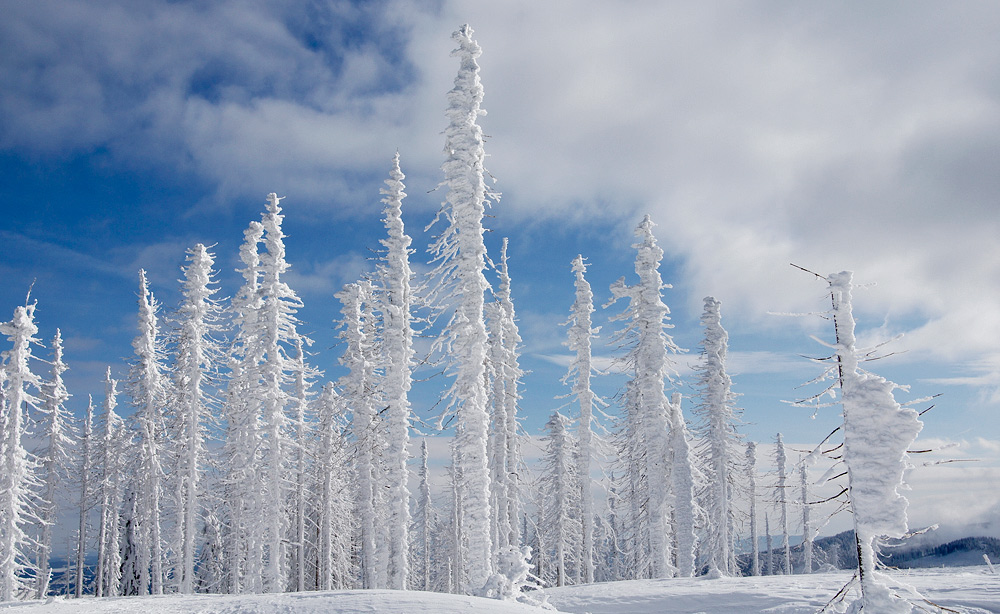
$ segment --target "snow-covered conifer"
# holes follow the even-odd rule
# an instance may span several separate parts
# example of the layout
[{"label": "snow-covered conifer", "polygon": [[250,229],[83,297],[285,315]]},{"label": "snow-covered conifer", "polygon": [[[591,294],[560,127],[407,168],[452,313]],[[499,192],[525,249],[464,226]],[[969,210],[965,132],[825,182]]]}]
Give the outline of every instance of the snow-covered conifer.
[{"label": "snow-covered conifer", "polygon": [[445,161],[443,165],[447,195],[438,216],[449,224],[431,245],[437,283],[432,295],[443,302],[454,302],[456,306],[441,338],[444,353],[451,357],[451,372],[456,376],[450,392],[451,406],[457,413],[456,445],[461,452],[457,455],[461,476],[462,534],[471,556],[458,564],[464,572],[463,593],[481,592],[493,572],[494,559],[490,532],[487,393],[484,374],[487,344],[487,335],[484,320],[484,295],[488,288],[484,273],[486,258],[482,222],[487,199],[494,196],[485,186],[483,134],[476,120],[486,112],[481,109],[483,94],[477,61],[482,50],[472,37],[472,28],[465,24],[452,35],[459,47],[452,53],[461,61],[454,88],[448,94],[448,126],[445,131]]},{"label": "snow-covered conifer", "polygon": [[751,548],[751,562],[750,571],[752,576],[762,576],[760,561],[756,503],[756,442],[747,442],[746,455],[746,465],[747,491],[749,495],[749,517]]},{"label": "snow-covered conifer", "polygon": [[695,560],[697,544],[696,535],[696,518],[699,513],[695,499],[695,477],[688,431],[681,409],[681,395],[674,392],[668,407],[669,432],[668,439],[668,456],[670,464],[670,497],[669,501],[672,512],[671,524],[675,544],[677,575],[681,577],[692,577],[695,572]]},{"label": "snow-covered conifer", "polygon": [[347,469],[344,412],[344,406],[332,383],[326,383],[317,402],[319,446],[316,452],[315,468],[318,485],[317,519],[318,543],[318,589],[323,590],[351,588],[351,557],[352,499],[346,494],[350,490]]},{"label": "snow-covered conifer", "polygon": [[806,461],[802,460],[799,464],[801,493],[801,497],[803,537],[803,573],[808,574],[812,573],[813,543],[812,528],[810,520],[810,505],[808,501],[808,487],[807,468]]},{"label": "snow-covered conifer", "polygon": [[200,243],[187,251],[188,266],[184,267],[183,298],[176,317],[176,357],[174,367],[174,454],[176,463],[174,481],[177,490],[178,512],[176,521],[180,537],[179,549],[178,590],[185,595],[195,591],[195,569],[197,541],[202,532],[199,525],[204,508],[202,477],[208,460],[206,442],[208,426],[212,423],[214,398],[207,388],[221,358],[221,344],[215,336],[222,328],[222,308],[212,297],[219,290],[214,287],[213,255]]},{"label": "snow-covered conifer", "polygon": [[572,261],[572,270],[575,275],[575,301],[571,309],[571,315],[566,324],[568,328],[567,347],[575,354],[567,373],[561,380],[572,387],[572,394],[579,406],[579,419],[577,429],[577,438],[579,450],[577,472],[581,501],[582,549],[582,582],[589,583],[594,581],[594,560],[595,556],[593,530],[594,526],[593,498],[591,472],[593,439],[594,405],[601,402],[591,388],[591,376],[594,370],[592,359],[592,340],[599,332],[599,328],[592,327],[593,293],[590,285],[585,277],[586,265],[581,254]]},{"label": "snow-covered conifer", "polygon": [[386,250],[379,268],[379,307],[383,320],[382,343],[382,356],[384,363],[381,385],[386,404],[385,419],[387,450],[386,469],[389,515],[388,519],[387,588],[407,589],[409,568],[409,497],[407,468],[410,414],[408,395],[411,385],[411,372],[413,359],[411,313],[412,294],[410,284],[412,276],[409,261],[411,238],[405,233],[401,212],[402,199],[406,196],[397,152],[394,158],[390,176],[381,192],[385,196],[384,223],[388,236],[380,241]]},{"label": "snow-covered conifer", "polygon": [[85,560],[87,551],[88,515],[92,505],[91,497],[93,488],[92,481],[90,476],[93,466],[94,443],[93,439],[94,409],[92,397],[88,397],[88,405],[81,431],[77,480],[80,489],[79,508],[79,523],[77,535],[74,587],[76,598],[81,598],[84,592]]},{"label": "snow-covered conifer", "polygon": [[368,281],[346,285],[337,295],[342,304],[342,338],[347,346],[339,361],[349,372],[340,380],[345,402],[352,413],[352,424],[356,448],[353,457],[356,485],[356,518],[360,524],[359,555],[362,588],[378,588],[377,525],[377,472],[376,465],[381,447],[381,440],[373,395],[374,383],[373,363],[370,359],[369,346],[371,340],[366,329],[364,302],[371,300],[371,286]]},{"label": "snow-covered conifer", "polygon": [[68,368],[64,361],[61,334],[57,328],[52,344],[52,355],[50,377],[43,385],[41,391],[41,430],[39,434],[45,444],[40,456],[44,489],[39,512],[41,531],[38,547],[37,597],[42,598],[47,594],[51,578],[50,560],[52,549],[52,534],[58,518],[60,491],[67,485],[73,472],[71,465],[74,456],[73,419],[65,404],[70,396],[61,377]]},{"label": "snow-covered conifer", "polygon": [[29,560],[30,540],[25,530],[35,514],[32,503],[39,485],[36,474],[37,464],[25,448],[23,442],[28,423],[28,409],[37,410],[41,403],[38,395],[43,385],[41,378],[31,371],[30,364],[33,357],[31,345],[40,343],[34,336],[38,331],[34,318],[35,303],[16,307],[11,321],[0,323],[0,331],[11,343],[11,348],[3,353],[3,363],[0,369],[0,466],[0,601],[11,601],[17,597],[25,596],[29,588],[25,572],[34,569]]},{"label": "snow-covered conifer", "polygon": [[421,443],[421,462],[418,472],[419,485],[416,505],[414,513],[411,546],[412,555],[411,564],[412,571],[410,585],[412,589],[426,591],[431,590],[431,574],[432,536],[434,517],[430,487],[430,478],[428,466],[428,452],[426,438]]},{"label": "snow-covered conifer", "polygon": [[781,432],[776,435],[776,444],[774,457],[777,476],[777,482],[774,490],[776,503],[780,513],[780,525],[782,533],[782,539],[781,546],[783,550],[782,573],[787,574],[792,574],[790,554],[788,523],[788,505],[787,460]]},{"label": "snow-covered conifer", "polygon": [[167,463],[165,412],[170,399],[164,364],[164,344],[158,316],[159,306],[148,286],[145,271],[139,269],[138,332],[132,343],[135,355],[129,373],[128,388],[135,410],[134,415],[137,454],[132,478],[136,492],[131,499],[137,517],[131,526],[135,560],[134,568],[138,575],[137,594],[163,594],[165,550],[161,524],[162,498],[165,486],[165,467]]},{"label": "snow-covered conifer", "polygon": [[551,562],[541,579],[551,585],[562,586],[572,583],[581,562],[572,556],[580,551],[579,543],[582,538],[580,527],[580,495],[577,476],[577,453],[576,442],[569,430],[570,420],[558,412],[554,412],[545,426],[546,431],[543,461],[543,475],[539,483],[542,507],[539,531],[544,550],[540,553]]},{"label": "snow-covered conifer", "polygon": [[226,549],[227,570],[226,589],[230,593],[263,592],[263,521],[260,514],[260,483],[262,478],[257,464],[262,444],[259,410],[255,400],[258,393],[258,364],[260,360],[260,311],[263,300],[260,289],[261,265],[258,250],[264,231],[263,224],[255,221],[248,225],[240,251],[244,284],[231,301],[235,331],[229,358],[230,373],[223,410],[226,426],[221,465],[225,474],[222,478],[223,497],[227,519],[223,541]]},{"label": "snow-covered conifer", "polygon": [[122,461],[125,447],[131,444],[127,439],[123,421],[115,411],[117,404],[117,380],[111,379],[111,367],[107,367],[105,379],[105,395],[100,436],[97,440],[96,458],[100,480],[96,486],[99,502],[100,522],[98,536],[97,570],[95,576],[95,596],[116,596],[120,594],[121,582],[121,571],[120,524],[123,490]]},{"label": "snow-covered conifer", "polygon": [[658,269],[664,252],[657,245],[652,231],[654,224],[647,214],[634,233],[640,239],[634,246],[637,250],[635,269],[640,283],[628,287],[622,278],[611,286],[612,298],[605,308],[626,297],[630,302],[623,312],[613,317],[613,321],[625,321],[625,326],[615,334],[614,341],[627,352],[619,361],[631,375],[632,391],[625,396],[631,399],[632,407],[626,415],[632,435],[643,434],[632,444],[640,447],[629,452],[635,457],[629,461],[630,471],[640,471],[648,484],[647,527],[652,578],[673,576],[676,571],[670,560],[670,553],[673,549],[669,527],[669,489],[660,486],[670,483],[668,460],[668,416],[670,408],[664,385],[675,372],[670,354],[680,351],[666,331],[673,326],[668,323],[669,309],[662,299],[663,283]]},{"label": "snow-covered conifer", "polygon": [[314,380],[321,374],[305,361],[306,354],[304,346],[311,343],[310,339],[297,335],[293,341],[294,354],[291,359],[290,369],[292,373],[291,418],[295,432],[294,459],[295,484],[293,513],[294,521],[294,533],[291,538],[294,548],[292,553],[293,583],[294,589],[298,591],[307,590],[306,578],[309,565],[306,554],[307,548],[307,529],[309,510],[309,468],[310,461],[307,449],[311,438],[311,409],[313,393],[312,388]]},{"label": "snow-covered conifer", "polygon": [[696,431],[701,439],[696,451],[706,475],[705,508],[708,517],[705,549],[707,554],[708,574],[713,575],[737,575],[735,549],[736,496],[739,471],[743,464],[742,443],[736,429],[735,395],[731,392],[731,380],[726,370],[728,347],[728,334],[721,324],[720,302],[713,297],[705,297],[701,322],[705,329],[698,386],[700,398],[694,413],[700,418]]}]

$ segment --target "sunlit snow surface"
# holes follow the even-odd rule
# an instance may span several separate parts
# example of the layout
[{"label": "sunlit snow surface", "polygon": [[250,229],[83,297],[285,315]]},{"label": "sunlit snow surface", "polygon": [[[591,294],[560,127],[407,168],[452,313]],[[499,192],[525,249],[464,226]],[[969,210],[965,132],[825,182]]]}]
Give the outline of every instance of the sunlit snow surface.
[{"label": "sunlit snow surface", "polygon": [[[562,612],[601,614],[796,614],[816,613],[850,578],[850,573],[838,572],[807,576],[718,579],[678,579],[605,583],[546,590],[550,602]],[[37,601],[0,604],[0,611],[15,614],[402,614],[523,614],[530,613],[541,614],[544,610],[520,604],[445,594],[372,590],[270,595],[177,596]],[[910,584],[932,601],[965,614],[1000,613],[1000,576],[989,574],[984,566],[891,572],[893,580]]]}]

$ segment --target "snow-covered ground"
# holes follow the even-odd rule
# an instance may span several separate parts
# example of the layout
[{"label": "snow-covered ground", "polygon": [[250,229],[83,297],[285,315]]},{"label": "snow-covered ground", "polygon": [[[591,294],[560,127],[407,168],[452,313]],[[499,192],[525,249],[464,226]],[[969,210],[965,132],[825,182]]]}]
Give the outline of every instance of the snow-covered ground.
[{"label": "snow-covered ground", "polygon": [[[550,602],[562,612],[601,614],[783,614],[816,613],[850,578],[850,573],[838,572],[806,576],[717,579],[678,579],[605,583],[546,590]],[[538,614],[543,610],[525,605],[455,595],[401,591],[378,591],[373,590],[238,596],[224,595],[172,596],[68,600],[58,599],[0,604],[0,610],[18,614],[361,614],[453,614],[473,612],[477,614]],[[1000,613],[1000,575],[991,575],[984,566],[892,572],[892,579],[912,585],[931,601],[966,614]]]}]

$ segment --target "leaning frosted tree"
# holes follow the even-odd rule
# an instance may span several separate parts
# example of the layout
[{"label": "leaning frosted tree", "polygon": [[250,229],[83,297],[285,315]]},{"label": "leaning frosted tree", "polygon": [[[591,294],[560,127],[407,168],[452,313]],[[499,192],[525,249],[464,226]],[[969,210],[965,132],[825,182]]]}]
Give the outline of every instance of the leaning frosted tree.
[{"label": "leaning frosted tree", "polygon": [[[668,457],[671,443],[668,439],[671,408],[664,385],[676,373],[671,355],[680,351],[668,333],[669,309],[662,299],[662,290],[667,287],[662,281],[658,268],[664,252],[657,245],[652,230],[654,225],[648,214],[634,231],[637,237],[635,267],[639,282],[628,287],[622,278],[611,286],[612,298],[607,307],[622,299],[628,299],[628,307],[612,319],[626,323],[613,340],[626,352],[619,362],[631,377],[626,394],[626,465],[630,481],[635,484],[644,481],[648,485],[641,517],[632,517],[632,530],[640,532],[648,541],[648,561],[639,561],[636,573],[641,577],[661,578],[676,575],[677,569],[670,557],[674,549],[670,505],[671,477]],[[644,531],[637,524],[643,520],[646,526]],[[634,506],[637,494],[632,492]]]},{"label": "leaning frosted tree", "polygon": [[731,380],[726,370],[728,347],[728,333],[721,325],[721,303],[713,297],[706,297],[701,321],[706,330],[702,347],[702,362],[698,369],[699,402],[695,409],[699,422],[696,431],[700,438],[697,453],[707,479],[704,498],[704,506],[708,519],[706,527],[706,543],[702,546],[706,554],[709,575],[738,575],[735,547],[736,493],[742,467],[744,463],[742,442],[736,430],[737,410],[734,405],[736,397],[731,390]]},{"label": "leaning frosted tree", "polygon": [[446,226],[430,247],[435,267],[432,297],[455,306],[441,338],[440,346],[451,361],[450,372],[455,378],[449,394],[451,407],[457,415],[455,447],[456,471],[462,476],[458,494],[462,509],[461,540],[470,555],[458,562],[462,580],[461,591],[468,593],[480,592],[492,575],[494,566],[489,505],[490,479],[487,457],[488,417],[485,371],[487,335],[484,319],[484,294],[489,288],[485,277],[486,251],[483,239],[483,218],[487,199],[496,196],[487,189],[485,182],[483,133],[477,119],[486,112],[481,109],[483,93],[477,60],[482,50],[472,37],[473,29],[466,24],[452,35],[459,47],[452,53],[461,61],[454,87],[448,94],[448,126],[445,131],[445,161],[442,167],[447,194],[437,218],[445,220]]},{"label": "leaning frosted tree", "polygon": [[0,324],[0,331],[11,343],[11,348],[3,353],[4,362],[0,368],[0,437],[0,544],[0,601],[10,601],[26,592],[29,587],[26,572],[32,569],[28,556],[31,541],[25,530],[34,512],[32,504],[38,485],[35,470],[35,463],[24,446],[29,407],[37,409],[39,405],[38,393],[42,385],[41,379],[31,371],[30,362],[33,358],[31,346],[40,342],[33,336],[39,331],[34,322],[35,303],[16,308],[11,321]]},{"label": "leaning frosted tree", "polygon": [[843,457],[848,479],[847,495],[853,517],[859,561],[858,574],[860,598],[853,603],[850,611],[885,614],[906,614],[912,611],[912,605],[894,594],[885,583],[885,577],[876,570],[877,557],[874,543],[881,537],[901,538],[907,534],[907,500],[900,492],[904,486],[904,472],[907,467],[907,451],[922,427],[916,410],[900,406],[892,394],[897,385],[860,368],[859,362],[871,352],[857,348],[852,303],[853,273],[841,271],[824,278],[829,283],[836,340],[832,347],[834,353],[829,373],[835,377],[834,387],[840,388],[843,411]]}]

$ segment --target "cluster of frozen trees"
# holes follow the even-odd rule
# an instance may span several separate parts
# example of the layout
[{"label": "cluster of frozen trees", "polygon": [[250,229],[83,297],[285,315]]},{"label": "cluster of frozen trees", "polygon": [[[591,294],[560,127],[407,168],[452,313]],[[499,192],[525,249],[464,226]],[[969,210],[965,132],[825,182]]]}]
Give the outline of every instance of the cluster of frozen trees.
[{"label": "cluster of frozen trees", "polygon": [[[213,254],[200,243],[187,252],[180,306],[166,314],[139,270],[137,328],[126,382],[117,382],[109,366],[99,407],[92,399],[80,423],[68,412],[61,338],[57,331],[47,360],[32,353],[39,347],[33,302],[17,308],[11,321],[0,325],[11,346],[3,355],[0,466],[0,601],[52,592],[53,535],[58,523],[73,517],[73,538],[60,586],[66,592],[103,596],[206,592],[267,592],[365,588],[419,589],[530,599],[523,586],[679,576],[790,572],[787,513],[792,491],[780,434],[776,445],[775,498],[780,515],[784,561],[762,565],[758,549],[756,445],[744,443],[726,362],[728,341],[718,300],[707,297],[691,427],[683,415],[671,328],[653,223],[648,216],[636,228],[635,284],[620,280],[610,287],[618,377],[625,381],[612,406],[593,392],[594,297],[583,255],[569,263],[576,292],[566,327],[572,362],[565,378],[569,411],[555,411],[545,426],[543,462],[533,474],[521,459],[519,335],[513,300],[506,239],[498,258],[489,258],[483,239],[485,208],[499,196],[487,186],[477,45],[467,25],[454,34],[460,68],[448,100],[444,171],[445,195],[429,250],[432,273],[418,280],[410,266],[411,242],[403,224],[404,178],[397,152],[382,193],[385,233],[374,272],[339,291],[343,377],[331,382],[313,364],[297,315],[302,303],[287,281],[281,198],[269,193],[261,219],[248,224],[240,251],[242,285],[228,302],[220,300]],[[436,340],[424,361],[439,364],[451,382],[436,423],[452,432],[447,490],[432,491],[426,440],[418,460],[408,457],[416,412],[409,399],[415,364],[414,329]],[[872,399],[892,410],[885,381],[856,374],[852,346],[838,340],[837,349],[848,419],[846,459],[856,457],[866,425],[855,405]],[[886,512],[870,516],[855,510],[860,550],[870,568],[874,536],[901,532]],[[805,464],[800,466],[803,533],[810,538]],[[875,479],[870,471],[853,468],[852,489]],[[864,497],[899,503],[865,485]],[[748,536],[751,546],[741,565],[739,541]],[[845,292],[838,276],[830,280],[836,298]],[[870,595],[878,592],[867,573],[861,583]]]}]

